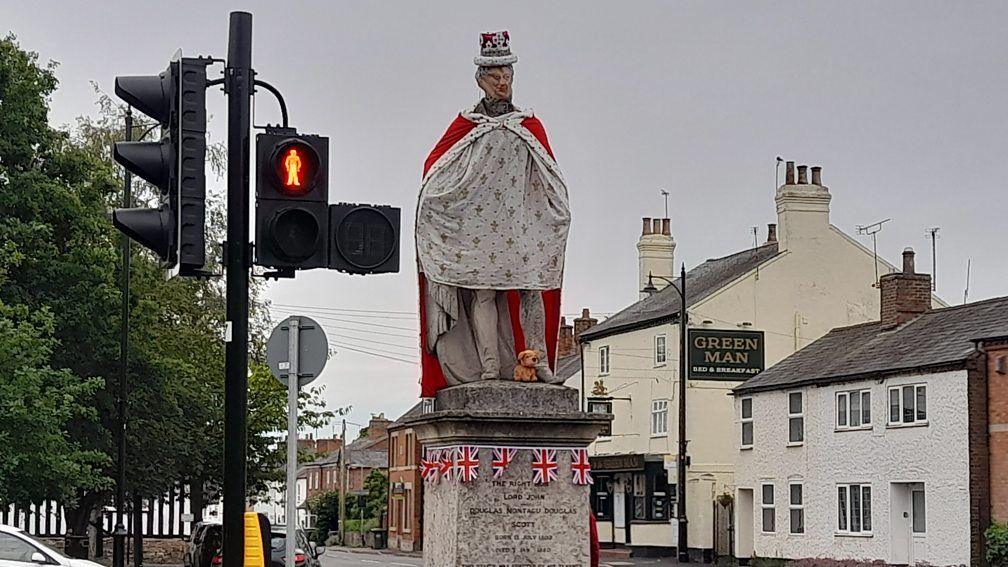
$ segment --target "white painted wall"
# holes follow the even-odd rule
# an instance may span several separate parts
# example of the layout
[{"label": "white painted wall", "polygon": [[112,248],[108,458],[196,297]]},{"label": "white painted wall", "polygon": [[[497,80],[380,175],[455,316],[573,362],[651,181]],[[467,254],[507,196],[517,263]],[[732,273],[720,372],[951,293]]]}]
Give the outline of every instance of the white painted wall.
[{"label": "white painted wall", "polygon": [[[757,556],[793,558],[823,557],[893,561],[892,483],[923,482],[926,496],[926,532],[921,556],[914,559],[936,565],[969,564],[970,554],[966,370],[894,377],[881,382],[871,380],[800,389],[804,394],[805,443],[799,447],[787,447],[787,391],[753,393],[754,441],[752,450],[739,450],[740,433],[737,416],[735,420],[736,485],[741,489],[754,489],[752,536]],[[837,535],[837,483],[869,482],[872,487],[872,536],[866,537]],[[888,386],[927,383],[928,425],[913,427],[888,427]],[[866,430],[836,431],[836,393],[855,389],[871,389],[872,428]],[[804,485],[805,535],[789,535],[787,483],[801,481]],[[763,534],[760,528],[760,485],[768,481],[775,485],[777,533]]]}]

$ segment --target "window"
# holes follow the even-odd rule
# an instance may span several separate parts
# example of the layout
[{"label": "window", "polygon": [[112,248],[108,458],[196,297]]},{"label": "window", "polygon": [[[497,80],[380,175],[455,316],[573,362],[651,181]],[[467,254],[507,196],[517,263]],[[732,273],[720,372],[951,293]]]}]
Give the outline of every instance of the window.
[{"label": "window", "polygon": [[22,562],[27,564],[31,562],[31,556],[39,550],[25,541],[11,534],[4,533],[0,533],[0,561]]},{"label": "window", "polygon": [[789,444],[802,444],[804,436],[803,403],[803,397],[802,392],[792,392],[788,394],[788,423],[789,435],[788,440]]},{"label": "window", "polygon": [[598,476],[590,487],[591,495],[591,504],[597,520],[602,521],[612,521],[613,517],[612,486],[613,482],[611,477]]},{"label": "window", "polygon": [[799,483],[793,483],[789,485],[789,504],[790,534],[804,534],[804,514],[803,491],[803,485]]},{"label": "window", "polygon": [[927,424],[926,392],[926,384],[916,384],[889,388],[889,425],[918,424]]},{"label": "window", "polygon": [[647,496],[646,477],[644,472],[633,473],[633,519],[638,520],[647,520]]},{"label": "window", "polygon": [[[612,413],[612,400],[601,400],[588,398],[587,407],[589,413]],[[611,436],[611,422],[606,422],[599,434],[602,437],[607,437]]]},{"label": "window", "polygon": [[925,498],[925,491],[916,489],[912,491],[912,532],[915,534],[922,534],[926,533]]},{"label": "window", "polygon": [[668,431],[667,426],[668,400],[653,400],[652,404],[651,423],[651,436],[666,435]]},{"label": "window", "polygon": [[741,410],[741,448],[751,448],[753,443],[753,429],[752,406],[752,398],[742,398],[740,402]]},{"label": "window", "polygon": [[763,533],[775,533],[774,484],[763,484],[761,492],[761,528]]},{"label": "window", "polygon": [[836,417],[836,426],[837,430],[850,429],[870,428],[871,422],[871,398],[869,390],[857,390],[853,391],[841,392],[836,393],[837,406]]},{"label": "window", "polygon": [[599,350],[599,371],[600,375],[605,375],[609,374],[610,370],[609,355],[609,346],[602,346]]},{"label": "window", "polygon": [[838,517],[837,532],[844,534],[857,534],[870,535],[872,527],[871,516],[871,486],[866,484],[838,485],[837,491],[838,497]]},{"label": "window", "polygon": [[661,366],[667,364],[667,338],[665,334],[655,335],[654,366]]}]

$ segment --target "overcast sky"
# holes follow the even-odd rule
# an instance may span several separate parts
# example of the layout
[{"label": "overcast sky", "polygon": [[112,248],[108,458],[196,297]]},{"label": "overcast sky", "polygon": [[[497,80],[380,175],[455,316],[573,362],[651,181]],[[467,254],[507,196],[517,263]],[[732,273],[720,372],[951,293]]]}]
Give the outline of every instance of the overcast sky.
[{"label": "overcast sky", "polygon": [[[276,320],[294,312],[319,318],[339,351],[322,375],[330,405],[353,405],[352,423],[363,424],[374,411],[395,418],[417,400],[417,365],[353,351],[358,349],[415,362],[416,299],[412,220],[423,159],[457,112],[478,99],[472,64],[479,31],[509,30],[516,55],[515,103],[535,110],[544,123],[569,186],[573,220],[568,249],[563,308],[570,315],[587,306],[597,313],[614,313],[637,298],[636,242],[642,216],[661,216],[664,207],[658,188],[667,188],[677,259],[688,266],[751,246],[752,227],[774,222],[775,157],[823,167],[823,181],[832,191],[831,221],[853,236],[857,225],[892,218],[879,236],[879,252],[894,263],[905,245],[918,250],[918,267],[931,267],[928,227],[939,226],[937,293],[952,305],[963,302],[968,258],[972,260],[970,301],[1008,294],[1008,265],[1005,248],[1008,61],[1008,2],[895,2],[433,2],[419,2],[179,2],[5,2],[0,5],[0,30],[15,32],[23,47],[59,63],[60,88],[52,99],[51,122],[60,126],[95,110],[91,80],[111,94],[116,74],[152,74],[163,70],[174,51],[225,58],[229,10],[242,9],[254,13],[254,68],[285,95],[293,126],[330,137],[330,200],[395,204],[403,208],[402,273],[357,278],[321,270],[299,274],[296,280],[270,284]],[[212,140],[224,140],[227,116],[222,94],[208,93]],[[276,102],[267,96],[258,98],[256,124],[279,121]]]}]

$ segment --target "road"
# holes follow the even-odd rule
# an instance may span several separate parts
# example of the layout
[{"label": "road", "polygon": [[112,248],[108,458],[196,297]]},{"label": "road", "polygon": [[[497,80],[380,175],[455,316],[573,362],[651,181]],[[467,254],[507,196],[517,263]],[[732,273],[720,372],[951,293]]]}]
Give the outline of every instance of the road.
[{"label": "road", "polygon": [[[321,559],[322,567],[359,567],[382,566],[414,567],[424,565],[421,558],[388,554],[383,554],[359,552],[348,552],[333,550],[328,550]],[[660,566],[681,565],[673,559],[668,558],[662,559],[628,558],[613,559],[603,558],[600,567],[643,566],[647,565]]]}]

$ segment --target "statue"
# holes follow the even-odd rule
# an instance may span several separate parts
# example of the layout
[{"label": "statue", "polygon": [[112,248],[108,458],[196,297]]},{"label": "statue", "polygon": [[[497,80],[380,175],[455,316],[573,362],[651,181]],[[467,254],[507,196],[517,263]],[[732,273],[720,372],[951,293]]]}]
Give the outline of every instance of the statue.
[{"label": "statue", "polygon": [[480,34],[480,55],[474,58],[477,84],[486,95],[472,108],[459,114],[428,156],[419,195],[416,222],[416,240],[419,275],[422,366],[421,397],[429,397],[442,387],[481,380],[512,379],[520,352],[532,349],[540,353],[533,378],[546,383],[558,382],[553,373],[559,324],[560,294],[570,216],[565,182],[550,148],[544,127],[531,111],[517,108],[512,103],[513,65],[518,59],[511,52],[508,31]]}]

